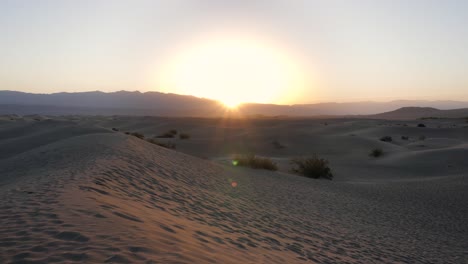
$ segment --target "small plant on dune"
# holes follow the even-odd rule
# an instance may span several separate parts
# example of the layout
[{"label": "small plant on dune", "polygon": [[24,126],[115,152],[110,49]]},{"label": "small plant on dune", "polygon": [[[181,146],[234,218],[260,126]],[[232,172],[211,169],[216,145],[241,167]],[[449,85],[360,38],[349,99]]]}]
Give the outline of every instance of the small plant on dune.
[{"label": "small plant on dune", "polygon": [[392,142],[392,137],[388,136],[384,136],[380,138],[381,141],[388,142]]},{"label": "small plant on dune", "polygon": [[130,135],[130,132],[125,132],[126,135]]},{"label": "small plant on dune", "polygon": [[112,128],[113,131],[119,131],[119,129],[117,128]]},{"label": "small plant on dune", "polygon": [[286,147],[279,142],[280,141],[275,140],[273,142],[272,140],[272,145],[277,149],[283,149]]},{"label": "small plant on dune", "polygon": [[293,167],[292,172],[296,173],[309,178],[313,178],[317,179],[319,178],[323,178],[331,180],[333,179],[333,175],[329,166],[328,160],[314,156],[313,157],[292,159],[291,162],[295,167]]},{"label": "small plant on dune", "polygon": [[164,132],[164,133],[157,136],[155,137],[160,138],[173,138],[174,136],[172,133],[168,132]]},{"label": "small plant on dune", "polygon": [[144,139],[144,135],[140,133],[136,132],[132,132],[134,133],[129,134],[140,139]]},{"label": "small plant on dune", "polygon": [[171,130],[164,132],[164,133],[157,136],[155,137],[160,138],[172,138],[177,134],[177,130],[173,130],[175,129]]},{"label": "small plant on dune", "polygon": [[190,134],[186,133],[180,133],[179,136],[180,139],[189,139],[190,138]]},{"label": "small plant on dune", "polygon": [[277,166],[271,159],[267,158],[259,157],[253,154],[249,154],[245,155],[236,155],[233,160],[233,165],[238,166],[236,165],[250,167],[256,169],[263,169],[275,171],[279,169]]},{"label": "small plant on dune", "polygon": [[372,150],[369,155],[372,157],[377,157],[375,158],[382,156],[384,154],[383,150],[379,148],[376,148]]},{"label": "small plant on dune", "polygon": [[401,139],[404,140],[409,140],[409,137],[407,136],[401,136]]},{"label": "small plant on dune", "polygon": [[147,139],[148,142],[165,148],[172,149],[176,149],[176,145],[172,142],[162,142],[152,139]]},{"label": "small plant on dune", "polygon": [[421,123],[417,125],[417,127],[421,127],[422,128],[426,127],[426,125]]}]

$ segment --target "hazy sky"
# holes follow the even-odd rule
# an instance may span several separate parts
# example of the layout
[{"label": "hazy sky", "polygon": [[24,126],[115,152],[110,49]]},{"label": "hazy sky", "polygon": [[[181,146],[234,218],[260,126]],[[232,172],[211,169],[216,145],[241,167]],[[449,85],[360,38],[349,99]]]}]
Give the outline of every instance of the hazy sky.
[{"label": "hazy sky", "polygon": [[[251,0],[225,1],[204,0],[130,1],[68,0],[46,1],[0,0],[0,90],[13,90],[44,93],[100,90],[105,91],[130,90],[188,93],[208,97],[197,90],[201,87],[171,88],[162,76],[182,57],[186,58],[184,66],[177,66],[173,78],[182,76],[183,69],[191,71],[190,65],[194,66],[191,78],[210,74],[197,67],[205,63],[192,58],[206,56],[223,61],[223,46],[213,48],[210,44],[221,42],[230,47],[237,44],[236,39],[255,44],[256,48],[239,50],[239,64],[248,63],[264,70],[246,69],[259,78],[270,75],[272,82],[284,81],[282,88],[296,95],[283,100],[276,97],[270,100],[279,103],[301,103],[323,101],[388,100],[399,99],[441,99],[468,100],[468,1],[432,0],[364,0],[320,1],[306,0],[272,1]],[[299,84],[285,81],[289,76],[279,76],[283,66],[263,67],[268,64],[280,64],[286,60],[305,81],[301,90],[291,86]],[[209,54],[197,51],[199,46],[222,50],[217,53]],[[219,93],[229,93],[228,89],[216,83]],[[271,49],[256,59],[257,49]],[[270,54],[281,54],[281,58],[269,59]],[[258,85],[268,85],[261,78]],[[219,70],[212,75],[225,75]],[[239,74],[234,68],[229,74]],[[218,60],[209,65],[217,65]]]}]

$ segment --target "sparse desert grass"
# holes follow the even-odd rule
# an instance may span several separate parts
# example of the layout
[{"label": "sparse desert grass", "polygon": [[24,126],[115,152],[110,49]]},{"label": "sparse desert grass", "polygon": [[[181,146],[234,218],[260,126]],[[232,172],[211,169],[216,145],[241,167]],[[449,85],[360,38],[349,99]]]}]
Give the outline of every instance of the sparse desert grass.
[{"label": "sparse desert grass", "polygon": [[160,138],[175,138],[173,137],[177,134],[177,130],[174,129],[167,131],[155,137]]},{"label": "sparse desert grass", "polygon": [[380,138],[381,141],[388,142],[392,142],[392,137],[390,136],[384,136]]},{"label": "sparse desert grass", "polygon": [[409,137],[407,136],[401,136],[401,139],[404,140],[409,140]]},{"label": "sparse desert grass", "polygon": [[189,139],[190,138],[190,134],[186,133],[180,133],[179,136],[180,139]]},{"label": "sparse desert grass", "polygon": [[171,149],[175,149],[176,147],[176,145],[172,142],[164,142],[158,141],[154,139],[147,139],[148,142],[165,148]]},{"label": "sparse desert grass", "polygon": [[380,148],[376,148],[372,150],[369,155],[372,157],[377,157],[375,158],[382,156],[384,153],[382,149]]},{"label": "sparse desert grass", "polygon": [[248,154],[246,155],[236,155],[233,160],[233,164],[236,165],[250,167],[256,169],[263,169],[275,171],[279,169],[278,168],[276,164],[271,159],[262,157],[259,157],[253,154]]},{"label": "sparse desert grass", "polygon": [[292,170],[293,172],[309,178],[313,178],[317,179],[319,178],[323,178],[331,180],[333,179],[333,175],[329,166],[328,160],[314,156],[310,157],[292,159],[291,162],[294,166]]},{"label": "sparse desert grass", "polygon": [[421,123],[417,125],[417,127],[421,127],[422,128],[426,127],[426,125],[422,123]]},{"label": "sparse desert grass", "polygon": [[119,131],[119,129],[114,127],[111,129],[114,131]]}]

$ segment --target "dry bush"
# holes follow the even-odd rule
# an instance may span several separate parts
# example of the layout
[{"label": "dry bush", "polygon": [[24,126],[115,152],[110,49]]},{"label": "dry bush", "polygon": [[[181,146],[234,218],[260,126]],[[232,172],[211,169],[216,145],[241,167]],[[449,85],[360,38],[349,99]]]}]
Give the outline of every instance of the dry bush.
[{"label": "dry bush", "polygon": [[144,139],[144,135],[140,133],[136,132],[132,132],[134,133],[130,133],[130,135],[137,137],[137,138]]},{"label": "dry bush", "polygon": [[150,139],[146,140],[150,143],[166,148],[171,149],[175,149],[176,147],[176,145],[172,142],[163,142],[152,139]]},{"label": "dry bush", "polygon": [[253,154],[248,154],[246,155],[236,155],[233,160],[233,164],[236,165],[250,167],[256,169],[263,169],[275,171],[279,169],[278,168],[276,164],[271,159],[267,158],[259,157]]},{"label": "dry bush", "polygon": [[392,137],[390,136],[384,136],[380,138],[381,141],[388,142],[392,142]]},{"label": "dry bush", "polygon": [[383,150],[379,148],[376,148],[372,150],[369,155],[373,157],[379,157],[383,155],[384,154]]},{"label": "dry bush", "polygon": [[172,138],[177,134],[177,130],[173,129],[168,131],[167,131],[162,134],[161,134],[155,137],[158,138]]},{"label": "dry bush", "polygon": [[280,141],[275,140],[273,142],[272,140],[272,145],[277,149],[283,149],[286,147],[279,142]]},{"label": "dry bush", "polygon": [[293,172],[309,178],[313,178],[317,179],[319,178],[323,178],[331,180],[333,179],[333,175],[329,166],[328,160],[314,156],[306,158],[297,158],[290,161],[295,166],[292,170]]},{"label": "dry bush", "polygon": [[190,138],[190,134],[186,133],[180,133],[179,136],[180,139],[189,139]]}]

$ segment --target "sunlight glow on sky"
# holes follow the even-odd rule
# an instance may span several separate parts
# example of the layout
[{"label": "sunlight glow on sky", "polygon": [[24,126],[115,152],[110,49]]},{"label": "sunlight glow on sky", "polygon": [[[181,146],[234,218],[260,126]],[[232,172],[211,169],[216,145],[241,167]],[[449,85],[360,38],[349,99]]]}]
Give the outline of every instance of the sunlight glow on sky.
[{"label": "sunlight glow on sky", "polygon": [[287,1],[243,0],[239,1],[189,0],[157,1],[90,0],[76,1],[46,0],[0,0],[0,90],[14,90],[39,93],[88,91],[97,90],[107,91],[130,90],[172,92],[222,100],[226,104],[234,105],[241,102],[284,103],[308,103],[322,101],[392,100],[397,99],[468,100],[468,1],[456,0],[439,1],[433,0],[348,0],[303,0]]},{"label": "sunlight glow on sky", "polygon": [[202,97],[217,99],[231,107],[247,102],[268,103],[272,102],[285,103],[292,103],[298,99],[293,97],[303,94],[306,87],[305,73],[301,72],[298,62],[287,56],[286,52],[275,48],[252,37],[228,36],[202,37],[198,43],[190,43],[186,49],[178,52],[175,58],[171,58],[167,64],[166,68],[160,71],[156,79],[159,87],[163,87],[163,91],[181,94],[196,94]]}]

